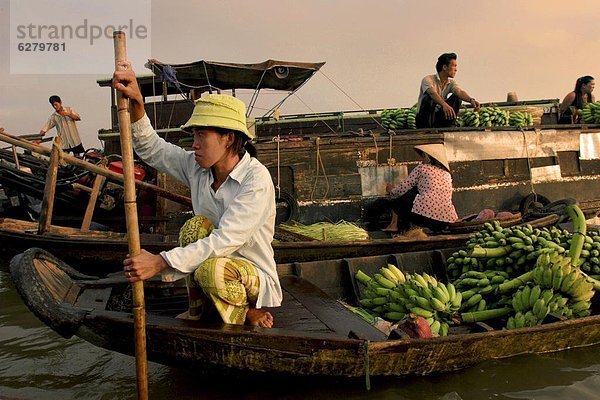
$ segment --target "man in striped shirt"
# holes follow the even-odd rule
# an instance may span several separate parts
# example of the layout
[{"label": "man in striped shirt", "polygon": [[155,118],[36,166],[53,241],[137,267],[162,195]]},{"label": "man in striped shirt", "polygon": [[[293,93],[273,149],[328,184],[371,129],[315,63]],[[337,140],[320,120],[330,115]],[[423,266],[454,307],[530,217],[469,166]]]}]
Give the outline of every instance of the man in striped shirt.
[{"label": "man in striped shirt", "polygon": [[56,127],[58,136],[61,138],[63,150],[78,155],[84,152],[84,150],[75,121],[79,121],[81,118],[75,111],[68,107],[63,107],[62,102],[59,96],[54,95],[49,98],[49,102],[55,110],[55,112],[51,114],[44,126],[40,129],[40,133],[43,137],[47,131],[55,127]]}]

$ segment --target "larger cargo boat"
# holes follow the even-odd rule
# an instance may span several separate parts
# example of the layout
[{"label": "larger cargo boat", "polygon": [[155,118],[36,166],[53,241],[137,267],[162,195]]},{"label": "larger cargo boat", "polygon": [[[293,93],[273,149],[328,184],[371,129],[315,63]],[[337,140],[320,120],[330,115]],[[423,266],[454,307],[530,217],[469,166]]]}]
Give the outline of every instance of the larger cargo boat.
[{"label": "larger cargo boat", "polygon": [[[271,172],[274,183],[279,189],[280,221],[294,219],[304,223],[341,219],[361,221],[373,228],[382,225],[382,204],[386,182],[400,182],[419,161],[412,146],[430,143],[445,143],[455,186],[454,201],[459,215],[467,215],[488,208],[499,210],[518,210],[523,198],[532,193],[551,200],[576,196],[581,205],[587,203],[595,207],[600,196],[600,127],[596,125],[557,125],[557,99],[494,104],[504,109],[525,110],[533,113],[535,125],[530,127],[459,128],[389,131],[381,125],[381,110],[344,111],[327,113],[279,116],[275,106],[266,116],[257,118],[249,124],[257,135],[258,158]],[[154,73],[139,77],[148,115],[166,140],[187,147],[191,144],[188,136],[178,128],[192,111],[192,100],[208,88],[234,91],[239,88],[274,89],[295,93],[324,63],[297,63],[270,61],[259,64],[230,64],[201,61],[187,64],[166,64],[151,59],[147,65]],[[119,146],[114,100],[112,128],[98,132],[108,152],[118,152]],[[181,190],[177,184],[164,177],[159,177],[163,184]],[[110,87],[110,79],[98,80],[99,86]],[[185,100],[173,100],[174,93],[182,95]]]}]

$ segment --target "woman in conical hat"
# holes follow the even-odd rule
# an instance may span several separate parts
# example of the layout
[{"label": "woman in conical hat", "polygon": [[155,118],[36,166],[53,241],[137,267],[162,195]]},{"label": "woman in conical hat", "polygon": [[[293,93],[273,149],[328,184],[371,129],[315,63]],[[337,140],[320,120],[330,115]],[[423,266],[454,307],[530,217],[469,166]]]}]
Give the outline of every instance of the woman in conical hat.
[{"label": "woman in conical hat", "polygon": [[[391,206],[393,213],[392,221],[385,231],[406,231],[413,225],[422,228],[426,228],[436,231],[442,231],[449,223],[457,221],[458,217],[452,201],[452,180],[449,165],[443,144],[428,144],[413,147],[423,158],[423,162],[413,169],[405,180],[398,186],[394,188],[388,185],[387,190],[391,198]],[[420,236],[413,232],[409,236]]]},{"label": "woman in conical hat", "polygon": [[130,282],[148,279],[160,273],[163,280],[169,281],[186,277],[190,302],[189,310],[178,317],[198,319],[206,308],[216,308],[224,323],[247,324],[269,328],[273,326],[273,316],[260,308],[280,306],[282,299],[282,292],[276,269],[272,247],[276,211],[274,187],[268,170],[250,154],[250,142],[255,136],[247,130],[244,103],[235,97],[218,94],[209,94],[197,100],[191,118],[180,129],[193,135],[192,152],[166,142],[157,135],[144,111],[144,102],[135,76],[128,63],[123,63],[113,76],[113,87],[130,100],[133,144],[136,152],[145,162],[187,184],[190,188],[195,218],[182,228],[179,247],[155,255],[145,251],[124,261],[124,273]]}]

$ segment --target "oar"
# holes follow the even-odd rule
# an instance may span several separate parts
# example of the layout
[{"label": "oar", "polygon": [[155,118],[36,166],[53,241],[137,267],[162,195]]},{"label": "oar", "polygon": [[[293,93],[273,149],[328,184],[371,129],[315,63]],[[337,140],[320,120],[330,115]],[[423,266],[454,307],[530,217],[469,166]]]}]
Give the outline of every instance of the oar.
[{"label": "oar", "polygon": [[[130,257],[138,256],[141,250],[139,234],[136,202],[134,170],[130,115],[128,107],[128,100],[124,98],[121,92],[117,92],[117,104],[123,167],[124,183],[124,201],[128,239],[128,245]],[[137,387],[138,399],[148,399],[147,363],[146,354],[145,311],[143,281],[132,282],[133,298],[133,310],[134,322]],[[113,32],[115,55],[115,68],[121,68],[119,64],[127,60],[125,32],[120,31]]]}]

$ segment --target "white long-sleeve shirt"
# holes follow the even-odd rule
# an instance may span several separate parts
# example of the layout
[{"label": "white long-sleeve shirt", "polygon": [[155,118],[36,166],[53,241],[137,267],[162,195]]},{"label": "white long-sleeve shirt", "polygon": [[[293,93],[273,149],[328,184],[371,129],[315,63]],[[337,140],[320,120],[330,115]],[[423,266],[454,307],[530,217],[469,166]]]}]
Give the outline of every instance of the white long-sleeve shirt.
[{"label": "white long-sleeve shirt", "polygon": [[169,281],[180,278],[196,270],[199,265],[208,258],[217,257],[243,258],[252,263],[258,270],[260,286],[256,307],[272,307],[281,305],[282,291],[277,274],[272,245],[276,212],[274,186],[268,170],[256,159],[245,154],[216,192],[210,187],[214,180],[211,170],[200,167],[195,160],[193,152],[189,152],[160,138],[153,129],[147,116],[132,124],[132,137],[135,151],[145,162],[160,171],[167,173],[190,186],[194,214],[207,216],[216,227],[209,236],[185,247],[178,247],[160,253],[170,267],[162,273],[162,279]]}]

